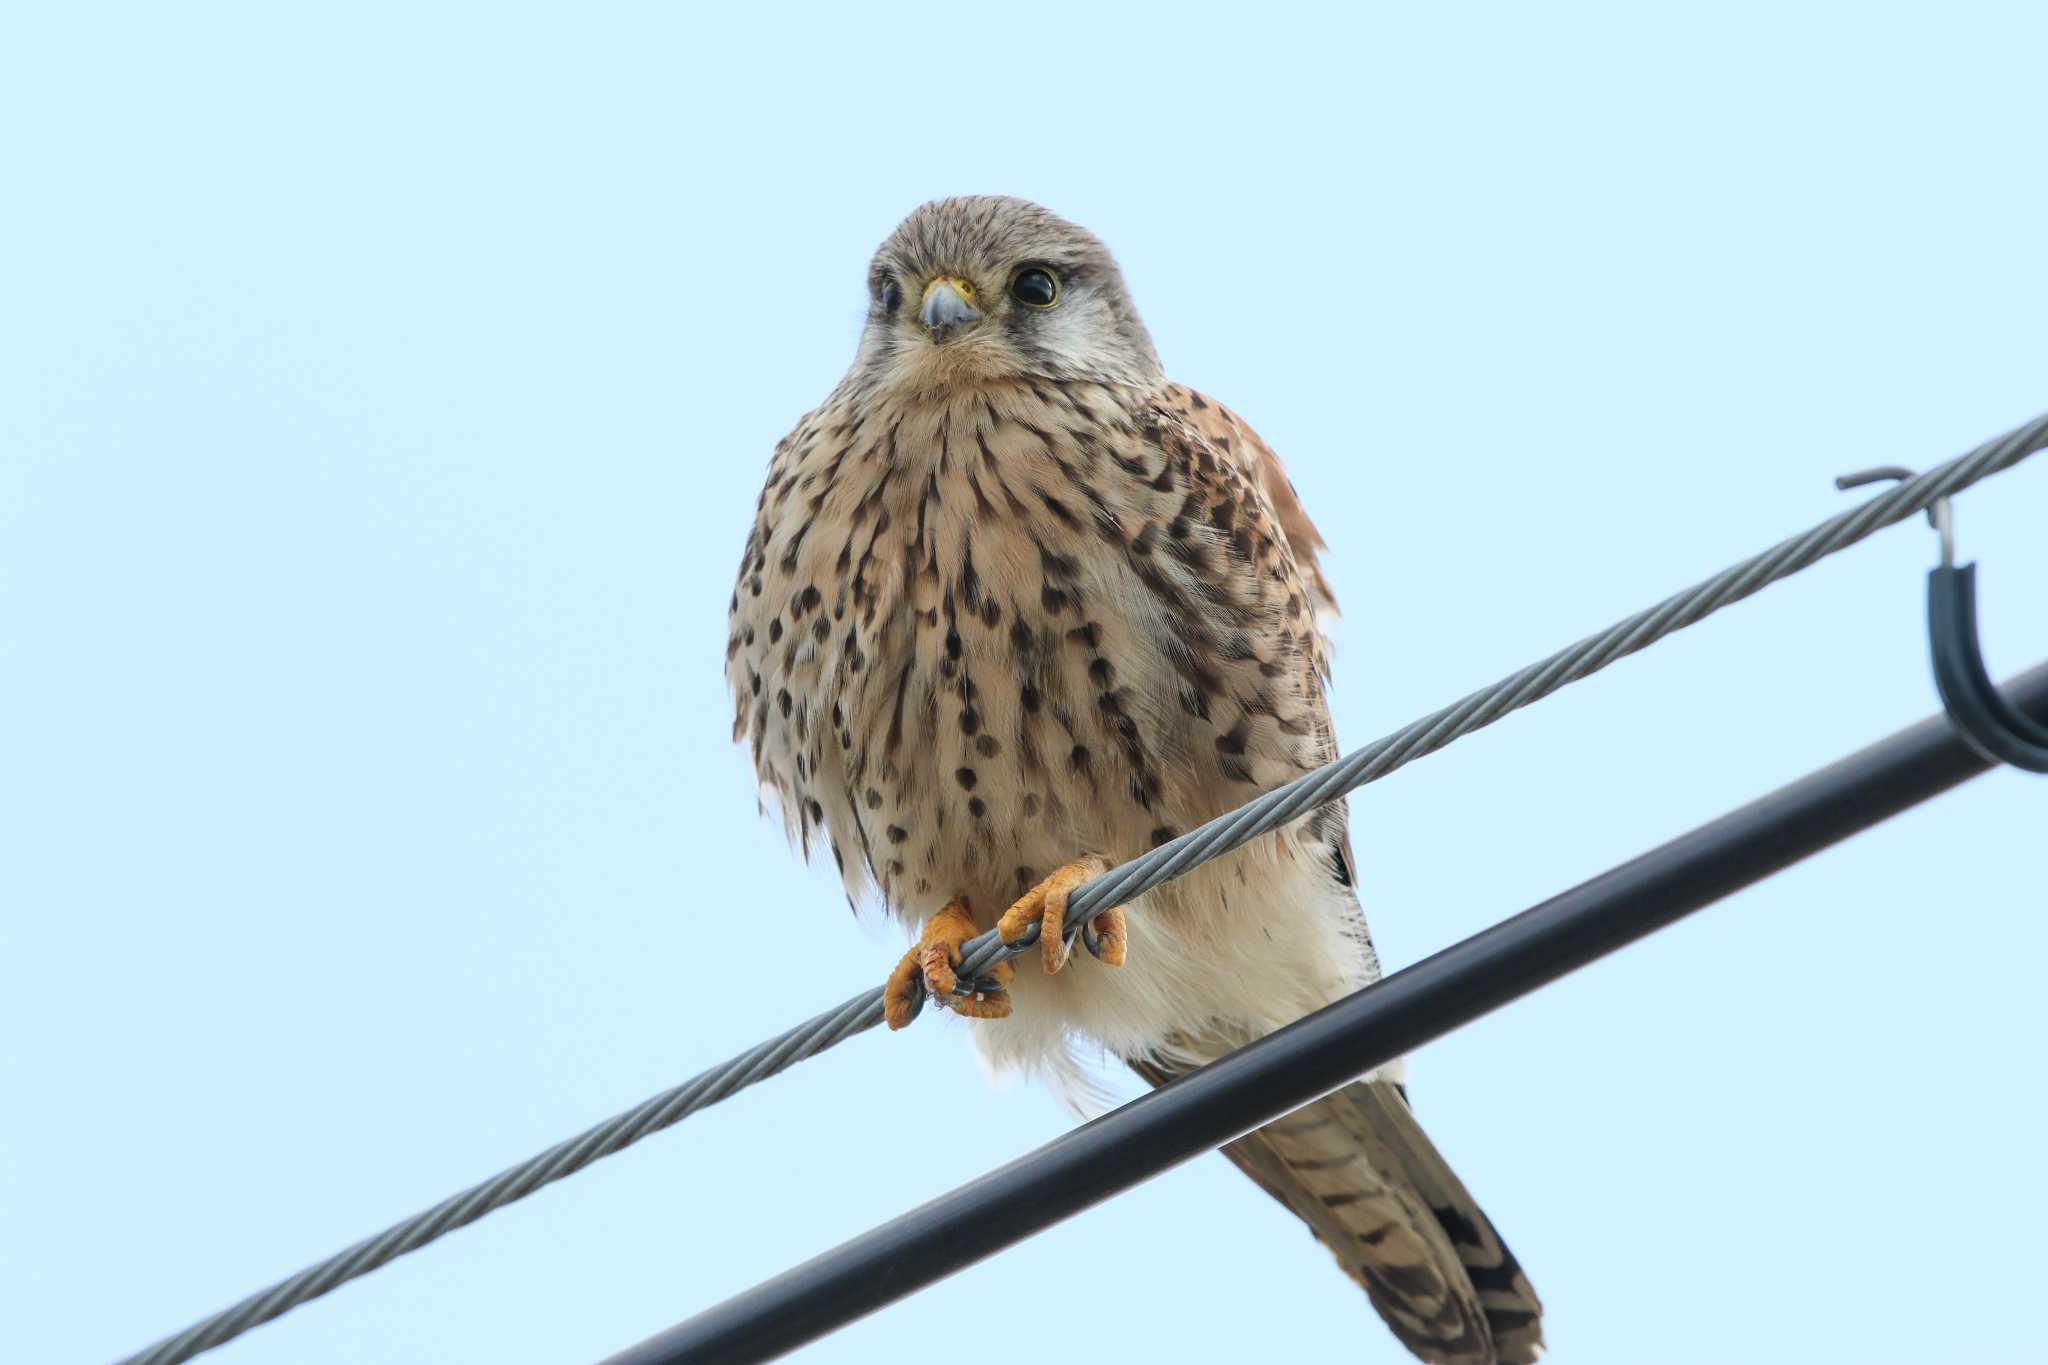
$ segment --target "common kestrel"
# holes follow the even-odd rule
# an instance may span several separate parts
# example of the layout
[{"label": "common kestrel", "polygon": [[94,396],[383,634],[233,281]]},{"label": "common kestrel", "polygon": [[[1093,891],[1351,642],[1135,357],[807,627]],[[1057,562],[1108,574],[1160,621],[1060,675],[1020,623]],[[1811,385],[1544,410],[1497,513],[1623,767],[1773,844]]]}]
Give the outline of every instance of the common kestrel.
[{"label": "common kestrel", "polygon": [[[1069,954],[1059,927],[1069,891],[1094,875],[1335,757],[1320,617],[1335,608],[1315,556],[1322,543],[1273,451],[1230,409],[1167,379],[1110,252],[1091,234],[1028,202],[999,196],[939,200],[915,210],[878,249],[868,273],[869,312],[851,370],[775,449],[731,605],[726,671],[737,702],[735,728],[801,848],[823,839],[856,902],[872,887],[918,938],[887,982],[889,1023],[907,1023],[918,990],[962,1016],[987,1060],[1074,1088],[1087,1084],[1075,1048],[1096,1045],[1159,1085],[1375,980],[1380,970],[1354,888],[1344,806],[1332,804],[1100,919],[1094,950]],[[1310,1226],[1414,1355],[1431,1362],[1529,1362],[1541,1352],[1540,1304],[1517,1262],[1415,1119],[1399,1084],[1362,1080],[1225,1148],[1236,1164]],[[1042,918],[1043,963],[955,992],[959,943],[993,926],[1010,942]]]}]

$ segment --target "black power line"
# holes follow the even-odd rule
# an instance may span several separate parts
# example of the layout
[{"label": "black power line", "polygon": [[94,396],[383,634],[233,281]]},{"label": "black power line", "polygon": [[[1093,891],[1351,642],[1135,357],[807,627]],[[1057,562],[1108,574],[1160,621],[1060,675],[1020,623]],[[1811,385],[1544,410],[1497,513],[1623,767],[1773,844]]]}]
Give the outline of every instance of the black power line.
[{"label": "black power line", "polygon": [[[1441,1035],[1986,770],[1991,765],[1966,744],[1946,717],[1936,715],[1432,956],[930,1202],[610,1358],[604,1365],[733,1364],[775,1358],[1201,1153],[1218,1147]],[[2026,713],[2048,719],[2048,663],[2009,681],[2004,696]]]}]

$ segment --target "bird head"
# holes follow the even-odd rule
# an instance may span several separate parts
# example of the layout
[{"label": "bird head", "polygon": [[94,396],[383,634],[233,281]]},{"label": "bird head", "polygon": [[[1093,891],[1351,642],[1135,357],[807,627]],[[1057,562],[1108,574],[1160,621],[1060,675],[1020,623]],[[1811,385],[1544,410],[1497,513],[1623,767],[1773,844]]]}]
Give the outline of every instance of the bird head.
[{"label": "bird head", "polygon": [[930,201],[913,212],[877,250],[869,272],[869,313],[854,372],[869,384],[915,390],[952,388],[1032,377],[1137,384],[1156,383],[1162,377],[1157,356],[1110,253],[1095,236],[1034,204],[1015,198],[981,196]]}]

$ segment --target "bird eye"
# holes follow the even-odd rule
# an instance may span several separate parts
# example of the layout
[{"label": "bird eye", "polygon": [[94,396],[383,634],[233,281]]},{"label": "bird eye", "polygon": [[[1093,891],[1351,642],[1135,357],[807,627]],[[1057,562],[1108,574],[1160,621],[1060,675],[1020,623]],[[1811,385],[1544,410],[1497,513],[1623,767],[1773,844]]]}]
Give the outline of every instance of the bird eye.
[{"label": "bird eye", "polygon": [[1058,286],[1056,278],[1047,270],[1036,266],[1022,271],[1012,280],[1011,291],[1014,298],[1032,308],[1043,309],[1052,307],[1058,299]]},{"label": "bird eye", "polygon": [[886,278],[877,292],[877,304],[884,316],[893,315],[900,301],[901,291],[895,278]]}]

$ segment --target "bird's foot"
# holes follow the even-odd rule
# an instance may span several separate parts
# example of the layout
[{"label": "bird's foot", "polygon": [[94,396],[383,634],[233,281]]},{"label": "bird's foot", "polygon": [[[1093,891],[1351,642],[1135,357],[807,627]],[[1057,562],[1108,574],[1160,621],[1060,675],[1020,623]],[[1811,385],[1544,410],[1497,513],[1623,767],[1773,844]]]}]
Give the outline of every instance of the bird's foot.
[{"label": "bird's foot", "polygon": [[[1009,946],[1024,938],[1034,924],[1041,926],[1040,946],[1046,972],[1057,973],[1070,956],[1065,926],[1069,896],[1079,886],[1109,870],[1108,861],[1098,855],[1087,855],[1060,868],[1031,889],[1005,912],[996,925],[999,938]],[[1101,913],[1081,929],[1085,944],[1098,959],[1111,966],[1124,965],[1128,942],[1127,922],[1122,906]]]},{"label": "bird's foot", "polygon": [[904,1028],[913,1020],[921,1007],[920,990],[956,1013],[972,1018],[994,1019],[1008,1017],[1012,1008],[1005,988],[1014,973],[1010,962],[997,963],[986,976],[969,984],[972,989],[959,993],[960,946],[977,935],[968,905],[956,899],[925,921],[917,944],[904,955],[886,981],[884,1000],[885,1020],[892,1030]]}]

